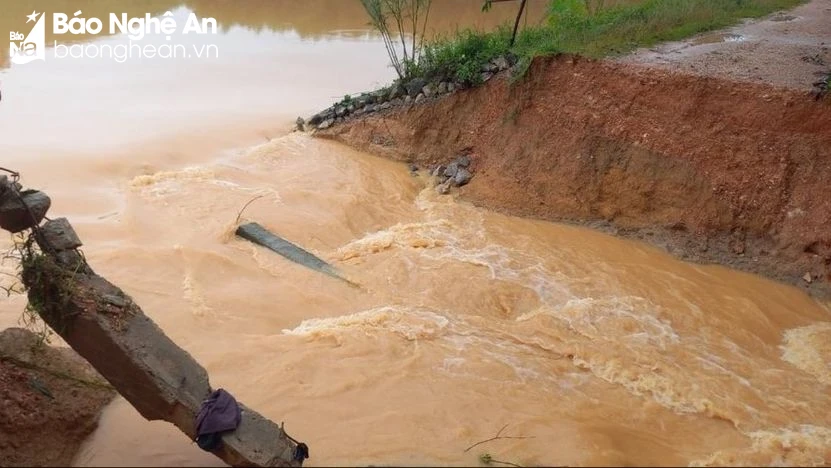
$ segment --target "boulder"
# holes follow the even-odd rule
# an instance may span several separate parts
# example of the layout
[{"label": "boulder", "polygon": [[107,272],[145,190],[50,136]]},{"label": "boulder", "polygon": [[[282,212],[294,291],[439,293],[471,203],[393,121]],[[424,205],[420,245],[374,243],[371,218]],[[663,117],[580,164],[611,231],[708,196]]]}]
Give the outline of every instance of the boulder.
[{"label": "boulder", "polygon": [[480,75],[482,83],[483,82],[484,83],[488,81],[492,78],[494,74],[490,72],[485,72]]},{"label": "boulder", "polygon": [[459,163],[454,161],[447,166],[443,173],[444,176],[450,178],[454,178],[459,170]]},{"label": "boulder", "polygon": [[481,71],[485,73],[494,73],[500,70],[499,69],[499,68],[491,62],[485,64],[481,67]]},{"label": "boulder", "polygon": [[509,68],[510,68],[510,64],[507,58],[503,57],[498,57],[491,62],[498,70],[505,70]]},{"label": "boulder", "polygon": [[403,97],[407,92],[405,88],[403,86],[399,85],[395,85],[390,88],[390,92],[388,98],[390,100],[395,100],[395,99]]},{"label": "boulder", "polygon": [[448,93],[452,93],[456,91],[457,87],[454,83],[450,82],[448,82],[447,85],[447,91]]},{"label": "boulder", "polygon": [[415,103],[418,104],[425,100],[425,96],[426,95],[419,93],[415,99]]},{"label": "boulder", "polygon": [[296,129],[299,131],[304,131],[305,127],[305,120],[301,117],[297,117],[295,124],[296,124]]},{"label": "boulder", "polygon": [[470,166],[471,162],[469,156],[465,155],[460,155],[456,160],[456,162],[458,166],[463,168],[467,168]]},{"label": "boulder", "polygon": [[16,188],[11,188],[7,181],[6,189],[0,196],[0,228],[4,229],[10,232],[15,233],[31,228],[40,224],[49,209],[51,205],[51,200],[45,193],[34,190],[28,190],[18,193]]},{"label": "boulder", "polygon": [[408,96],[415,98],[422,92],[422,90],[427,83],[423,78],[414,78],[404,85]]},{"label": "boulder", "polygon": [[452,179],[455,186],[460,187],[465,185],[470,182],[472,178],[472,174],[468,170],[464,168],[459,168]]},{"label": "boulder", "polygon": [[380,108],[380,110],[386,110],[392,107],[392,104],[389,102],[384,102],[379,106]]},{"label": "boulder", "polygon": [[334,118],[330,118],[320,123],[317,128],[322,130],[326,129],[330,127],[334,124],[335,120]]},{"label": "boulder", "polygon": [[436,93],[432,84],[427,84],[422,88],[422,92],[427,98],[431,97]]},{"label": "boulder", "polygon": [[335,116],[338,117],[342,117],[346,114],[347,110],[345,106],[337,106],[335,109]]},{"label": "boulder", "polygon": [[438,94],[446,94],[448,91],[448,84],[445,82],[441,82],[440,84],[439,82],[438,88],[437,90]]}]

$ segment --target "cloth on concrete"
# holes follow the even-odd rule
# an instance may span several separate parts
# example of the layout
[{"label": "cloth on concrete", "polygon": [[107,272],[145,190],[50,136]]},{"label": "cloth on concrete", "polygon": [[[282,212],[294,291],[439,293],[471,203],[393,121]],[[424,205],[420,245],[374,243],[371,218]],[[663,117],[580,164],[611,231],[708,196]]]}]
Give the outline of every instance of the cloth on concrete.
[{"label": "cloth on concrete", "polygon": [[220,434],[226,432],[235,430],[241,422],[241,409],[233,396],[221,388],[211,394],[202,404],[196,419],[197,441],[200,447],[209,451],[218,447],[221,442]]}]

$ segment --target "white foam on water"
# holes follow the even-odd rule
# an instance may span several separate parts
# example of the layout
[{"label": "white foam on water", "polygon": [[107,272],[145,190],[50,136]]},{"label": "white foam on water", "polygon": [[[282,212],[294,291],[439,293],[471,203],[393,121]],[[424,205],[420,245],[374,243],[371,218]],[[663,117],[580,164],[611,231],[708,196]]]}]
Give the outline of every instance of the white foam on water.
[{"label": "white foam on water", "polygon": [[747,447],[718,451],[706,458],[692,461],[688,466],[826,466],[829,453],[831,449],[831,428],[809,425],[801,425],[796,427],[774,429],[770,430],[754,431],[746,434],[750,440],[750,445]]},{"label": "white foam on water", "polygon": [[831,322],[820,322],[808,326],[785,331],[783,343],[780,347],[782,351],[782,359],[816,378],[820,382],[825,385],[831,385]]},{"label": "white foam on water", "polygon": [[315,318],[304,320],[296,328],[283,330],[283,334],[296,336],[313,337],[356,332],[367,334],[377,333],[386,331],[397,334],[410,341],[421,339],[431,339],[441,335],[450,323],[446,316],[427,309],[408,307],[385,306],[369,310],[341,316],[328,318]]}]

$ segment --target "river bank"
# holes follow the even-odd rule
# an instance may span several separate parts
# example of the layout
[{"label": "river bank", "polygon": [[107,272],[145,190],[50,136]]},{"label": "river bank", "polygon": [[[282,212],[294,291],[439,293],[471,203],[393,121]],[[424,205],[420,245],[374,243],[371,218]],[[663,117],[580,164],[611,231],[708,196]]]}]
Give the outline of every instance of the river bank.
[{"label": "river bank", "polygon": [[807,92],[670,73],[662,70],[563,56],[535,61],[525,79],[513,85],[504,76],[481,87],[452,94],[429,105],[394,108],[381,115],[356,119],[317,133],[366,151],[426,167],[446,162],[461,151],[470,151],[476,178],[459,192],[462,198],[484,207],[516,215],[582,224],[661,246],[684,259],[721,264],[788,282],[825,297],[831,292],[831,239],[827,230],[831,217],[827,180],[831,180],[831,105],[811,99]]},{"label": "river bank", "polygon": [[[342,124],[316,132],[316,136],[334,139],[360,149],[430,169],[468,151],[477,177],[459,195],[474,204],[510,214],[579,224],[659,246],[681,258],[702,263],[715,263],[759,274],[797,286],[823,298],[831,294],[831,208],[828,182],[831,178],[831,103],[813,97],[811,86],[826,70],[829,52],[824,42],[831,13],[815,1],[794,10],[714,34],[720,41],[687,40],[684,44],[640,51],[625,58],[601,61],[566,55],[535,59],[524,77],[516,79],[503,71],[480,87],[462,90],[431,101],[372,109],[379,114],[344,120]],[[758,63],[780,63],[773,56],[800,63],[802,67],[753,67]],[[723,61],[732,56],[745,57],[729,68]],[[747,41],[729,41],[727,37],[747,37]]]},{"label": "river bank", "polygon": [[97,427],[100,412],[115,396],[115,392],[90,365],[69,348],[60,348],[40,345],[38,336],[26,329],[10,328],[0,331],[0,460],[3,466],[69,466],[82,443]]}]

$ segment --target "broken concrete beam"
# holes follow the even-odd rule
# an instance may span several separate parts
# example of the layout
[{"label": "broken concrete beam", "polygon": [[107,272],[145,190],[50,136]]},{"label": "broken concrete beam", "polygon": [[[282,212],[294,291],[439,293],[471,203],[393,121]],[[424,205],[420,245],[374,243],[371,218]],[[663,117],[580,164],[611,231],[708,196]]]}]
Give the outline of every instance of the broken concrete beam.
[{"label": "broken concrete beam", "polygon": [[292,243],[272,233],[257,223],[248,223],[237,228],[236,235],[269,249],[289,260],[346,282],[351,285],[356,286],[356,284],[341,276],[335,267],[311,253]]},{"label": "broken concrete beam", "polygon": [[58,251],[73,250],[78,248],[83,245],[66,218],[59,218],[52,221],[40,231],[44,237],[44,241],[53,249]]},{"label": "broken concrete beam", "polygon": [[[45,223],[36,239],[44,253],[34,259],[24,260],[23,281],[28,290],[30,304],[35,304],[40,315],[68,344],[91,364],[105,378],[148,420],[170,421],[192,440],[196,437],[196,417],[202,403],[212,391],[206,370],[188,353],[179,347],[120,289],[92,271],[74,248],[80,241],[69,223],[63,218]],[[231,466],[301,466],[303,460],[295,456],[297,445],[278,425],[241,404],[243,420],[236,430],[223,435],[223,444],[212,452]]]},{"label": "broken concrete beam", "polygon": [[51,199],[42,192],[34,190],[19,191],[19,187],[4,176],[0,181],[0,228],[15,233],[37,226],[44,218],[51,205]]}]

